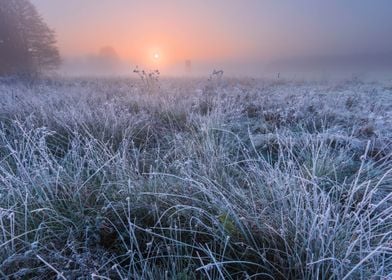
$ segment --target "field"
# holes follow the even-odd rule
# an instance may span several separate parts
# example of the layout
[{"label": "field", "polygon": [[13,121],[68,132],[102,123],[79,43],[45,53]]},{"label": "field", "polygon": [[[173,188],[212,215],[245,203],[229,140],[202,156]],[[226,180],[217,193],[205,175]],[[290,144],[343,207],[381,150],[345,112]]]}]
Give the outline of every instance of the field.
[{"label": "field", "polygon": [[143,79],[50,79],[29,84],[16,81],[0,81],[0,278],[7,279],[336,279],[392,279],[392,81],[364,82],[355,79],[335,82],[238,79],[163,79],[159,80]]}]

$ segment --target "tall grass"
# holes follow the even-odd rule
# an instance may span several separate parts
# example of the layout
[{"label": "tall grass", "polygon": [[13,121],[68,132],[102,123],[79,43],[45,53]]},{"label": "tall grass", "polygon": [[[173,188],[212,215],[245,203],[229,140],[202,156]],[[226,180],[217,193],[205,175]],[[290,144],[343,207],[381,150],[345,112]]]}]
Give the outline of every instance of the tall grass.
[{"label": "tall grass", "polygon": [[388,85],[355,83],[328,84],[260,81],[227,79],[215,86],[200,80],[162,80],[159,94],[147,94],[133,82],[122,80],[62,80],[30,86],[19,84],[0,84],[0,278],[23,279],[337,279],[387,279],[392,276],[392,163],[391,159],[392,113],[392,96]]}]

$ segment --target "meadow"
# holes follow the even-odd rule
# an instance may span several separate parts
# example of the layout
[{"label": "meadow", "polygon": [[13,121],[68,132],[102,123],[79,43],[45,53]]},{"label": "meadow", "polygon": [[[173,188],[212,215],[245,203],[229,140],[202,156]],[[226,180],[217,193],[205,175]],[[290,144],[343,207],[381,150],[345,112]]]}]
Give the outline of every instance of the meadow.
[{"label": "meadow", "polygon": [[392,279],[392,81],[367,82],[354,79],[339,81],[309,81],[220,78],[204,79],[150,79],[49,79],[34,83],[0,80],[0,278],[5,279],[341,279]]}]

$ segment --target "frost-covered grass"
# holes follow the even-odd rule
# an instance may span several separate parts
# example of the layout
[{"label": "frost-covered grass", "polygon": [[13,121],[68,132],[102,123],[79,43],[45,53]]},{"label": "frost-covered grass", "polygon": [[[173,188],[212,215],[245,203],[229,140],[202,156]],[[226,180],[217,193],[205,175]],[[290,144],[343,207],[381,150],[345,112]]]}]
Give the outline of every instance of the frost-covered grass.
[{"label": "frost-covered grass", "polygon": [[221,81],[185,80],[162,80],[160,89],[150,93],[138,81],[116,80],[63,80],[59,79],[31,85],[0,82],[0,278],[23,279],[265,279],[390,279],[392,272],[392,83],[369,83],[351,82],[329,83],[225,79]]}]

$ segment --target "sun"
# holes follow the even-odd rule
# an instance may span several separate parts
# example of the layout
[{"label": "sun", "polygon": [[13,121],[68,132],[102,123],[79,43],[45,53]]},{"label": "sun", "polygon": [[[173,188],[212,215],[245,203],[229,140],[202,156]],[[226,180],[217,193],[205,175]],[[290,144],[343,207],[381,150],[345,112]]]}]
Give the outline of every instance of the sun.
[{"label": "sun", "polygon": [[157,52],[156,51],[153,55],[154,60],[159,60],[160,58],[160,54]]}]

